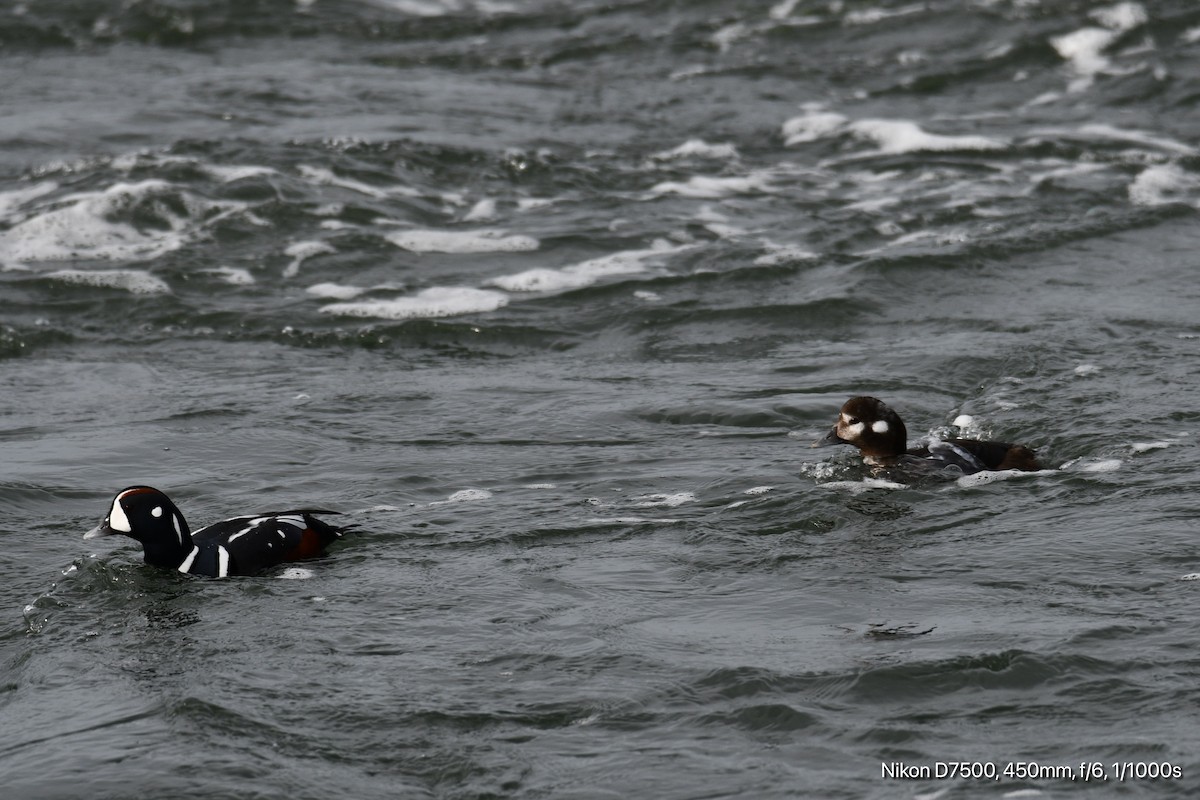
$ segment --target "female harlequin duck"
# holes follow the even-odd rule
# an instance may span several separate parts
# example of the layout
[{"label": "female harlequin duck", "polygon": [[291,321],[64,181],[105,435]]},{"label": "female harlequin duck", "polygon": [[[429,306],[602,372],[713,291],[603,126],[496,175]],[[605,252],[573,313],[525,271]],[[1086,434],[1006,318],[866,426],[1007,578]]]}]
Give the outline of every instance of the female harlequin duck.
[{"label": "female harlequin duck", "polygon": [[896,468],[929,474],[940,473],[957,476],[988,470],[1011,470],[1034,471],[1041,469],[1033,451],[1025,446],[999,442],[956,438],[934,442],[922,447],[907,450],[907,431],[899,416],[886,404],[874,397],[853,397],[843,405],[835,427],[823,438],[813,443],[812,448],[846,443],[858,447],[865,463],[877,468]]},{"label": "female harlequin duck", "polygon": [[335,514],[339,512],[309,509],[233,518],[218,522],[192,533],[180,511],[165,494],[148,486],[131,486],[117,493],[109,512],[100,525],[85,534],[86,539],[115,534],[128,536],[142,543],[146,564],[196,575],[221,578],[231,575],[249,575],[278,564],[322,555],[327,545],[340,538],[349,527],[334,527],[316,518],[313,514]]}]

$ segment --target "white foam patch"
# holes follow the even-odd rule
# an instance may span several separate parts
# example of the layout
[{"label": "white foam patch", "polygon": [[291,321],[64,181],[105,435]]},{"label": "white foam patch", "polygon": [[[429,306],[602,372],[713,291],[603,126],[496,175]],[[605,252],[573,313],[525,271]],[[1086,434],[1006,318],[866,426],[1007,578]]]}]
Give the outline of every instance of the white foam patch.
[{"label": "white foam patch", "polygon": [[282,570],[277,576],[278,579],[285,580],[305,580],[313,578],[315,574],[313,570],[299,567],[289,567]]},{"label": "white foam patch", "polygon": [[313,285],[306,288],[306,293],[322,299],[350,300],[364,293],[366,289],[359,287],[327,282]]},{"label": "white foam patch", "polygon": [[[560,292],[592,285],[598,278],[575,273],[568,270],[558,270],[546,268],[535,268],[510,275],[497,277],[487,281],[487,285],[513,292]],[[628,272],[642,271],[639,269]]]},{"label": "white foam patch", "polygon": [[52,181],[45,181],[31,186],[27,188],[0,192],[0,218],[8,217],[13,211],[32,200],[53,192],[58,188],[58,184]]},{"label": "white foam patch", "polygon": [[785,121],[781,130],[786,146],[816,141],[842,132],[849,120],[843,115],[833,112],[824,111],[819,104],[805,104],[804,108],[806,113]]},{"label": "white foam patch", "polygon": [[1082,377],[1092,375],[1101,371],[1099,366],[1092,364],[1081,364],[1076,366],[1073,371],[1074,375]]},{"label": "white foam patch", "polygon": [[1133,180],[1128,188],[1128,195],[1133,204],[1143,206],[1155,206],[1178,202],[1184,202],[1194,206],[1200,206],[1197,196],[1200,192],[1200,178],[1182,170],[1174,164],[1152,166],[1145,169]]},{"label": "white foam patch", "polygon": [[330,304],[319,309],[323,313],[344,316],[399,320],[423,318],[436,318],[494,311],[508,304],[510,298],[504,293],[467,287],[431,287],[409,297],[403,297],[387,300],[354,301]]},{"label": "white foam patch", "polygon": [[1093,473],[1109,473],[1117,471],[1121,468],[1123,462],[1119,459],[1105,459],[1081,464],[1077,467],[1077,471]]},{"label": "white foam patch", "polygon": [[998,482],[1041,475],[1054,475],[1057,470],[1039,470],[1033,471],[1011,470],[983,471],[959,477],[955,482],[959,486],[965,488],[972,488],[987,485]]},{"label": "white foam patch", "polygon": [[72,284],[122,290],[135,294],[163,294],[171,292],[169,286],[161,279],[146,272],[131,270],[59,270],[46,274],[50,278]]},{"label": "white foam patch", "polygon": [[579,527],[605,527],[613,525],[636,525],[645,524],[664,525],[677,524],[683,521],[677,518],[653,518],[629,516],[624,517],[596,518],[585,520],[579,523]]},{"label": "white foam patch", "polygon": [[753,28],[743,23],[734,23],[725,26],[713,33],[709,40],[718,47],[719,52],[726,53],[734,43],[749,36],[752,32]]},{"label": "white foam patch", "polygon": [[503,252],[525,252],[537,250],[541,243],[535,238],[523,235],[509,235],[505,231],[494,229],[480,229],[467,231],[429,230],[408,230],[386,235],[387,240],[403,249],[419,253],[433,252],[463,254]]},{"label": "white foam patch", "polygon": [[[501,0],[474,0],[470,3],[465,0],[371,0],[375,5],[382,6],[404,14],[422,17],[438,17],[470,10],[486,15],[507,14],[517,13],[520,9],[514,3]],[[310,3],[316,0],[304,0]]]},{"label": "white foam patch", "polygon": [[1111,62],[1103,53],[1119,36],[1118,32],[1102,28],[1086,27],[1067,34],[1050,38],[1050,44],[1070,66],[1076,77],[1068,86],[1069,92],[1079,92],[1089,88],[1097,74],[1108,69]]},{"label": "white foam patch", "polygon": [[928,133],[912,122],[907,120],[865,119],[849,123],[849,130],[857,136],[878,143],[881,154],[898,154],[928,151],[985,151],[1000,150],[1008,145],[1003,140],[977,135],[944,135]]},{"label": "white foam patch", "polygon": [[919,13],[925,11],[925,6],[919,3],[906,5],[893,9],[870,8],[861,10],[850,11],[843,17],[843,22],[848,25],[867,25],[876,24],[887,19]]},{"label": "white foam patch", "polygon": [[512,292],[558,292],[585,287],[609,277],[642,273],[672,255],[691,249],[693,245],[673,246],[662,240],[658,240],[649,249],[621,251],[592,259],[559,269],[537,268],[509,275],[499,276],[488,281],[486,284]]},{"label": "white foam patch", "polygon": [[789,17],[794,11],[800,0],[783,0],[770,8],[769,17],[774,20],[783,20]]},{"label": "white foam patch", "polygon": [[952,426],[960,428],[969,428],[975,424],[975,420],[971,415],[965,414],[960,414],[951,422]]},{"label": "white foam patch", "polygon": [[497,205],[494,199],[487,198],[479,201],[463,216],[463,221],[484,221],[494,219],[497,215]]},{"label": "white foam patch", "polygon": [[722,177],[695,176],[683,182],[669,181],[656,184],[647,192],[650,197],[672,194],[693,198],[718,199],[741,194],[755,194],[768,193],[772,190],[765,172],[753,175]]},{"label": "white foam patch", "polygon": [[319,185],[327,185],[347,189],[368,196],[380,199],[395,195],[414,197],[421,195],[417,191],[407,187],[396,186],[385,189],[354,180],[338,176],[331,170],[325,168],[302,165],[298,167],[299,174],[310,182]]},{"label": "white foam patch", "polygon": [[790,263],[796,261],[813,259],[819,257],[819,254],[802,247],[793,245],[779,245],[765,240],[762,245],[767,252],[755,258],[753,263],[758,266],[772,266]]},{"label": "white foam patch", "polygon": [[428,505],[435,506],[468,502],[477,502],[489,499],[493,496],[493,493],[487,490],[479,489],[464,489],[452,493],[446,500],[433,502]]},{"label": "white foam patch", "polygon": [[670,150],[655,153],[652,157],[657,160],[671,160],[698,157],[705,158],[733,160],[738,157],[737,149],[731,144],[726,143],[716,144],[710,144],[700,139],[691,139]]},{"label": "white foam patch", "polygon": [[[1184,155],[1191,155],[1197,152],[1196,148],[1178,140],[1136,129],[1120,128],[1106,123],[1088,123],[1078,127],[1070,134],[1084,138],[1118,141]],[[1101,167],[1099,165],[1092,165],[1093,170]]]},{"label": "white foam patch", "polygon": [[946,135],[929,133],[912,121],[887,119],[865,119],[853,121],[838,113],[826,111],[818,104],[806,104],[804,114],[785,121],[781,131],[786,145],[802,144],[846,133],[877,143],[880,154],[898,154],[927,151],[991,151],[1005,148],[1009,142],[998,138],[976,135]]},{"label": "white foam patch", "polygon": [[744,494],[755,496],[765,494],[775,489],[775,486],[762,485],[764,486],[758,486],[752,487],[743,491]]},{"label": "white foam patch", "polygon": [[696,497],[694,493],[690,492],[682,492],[671,494],[663,494],[659,493],[646,495],[641,496],[635,506],[640,508],[647,507],[667,507],[672,508],[696,501]]},{"label": "white foam patch", "polygon": [[1123,32],[1147,23],[1149,19],[1148,13],[1140,3],[1132,2],[1121,2],[1109,7],[1104,7],[1088,11],[1090,17],[1106,27]]},{"label": "white foam patch", "polygon": [[1177,443],[1166,441],[1157,441],[1155,442],[1137,442],[1130,445],[1132,452],[1137,453],[1143,453],[1155,450],[1168,448]]},{"label": "white foam patch", "polygon": [[860,494],[872,490],[892,490],[908,488],[903,484],[883,479],[867,477],[860,481],[835,481],[817,484],[820,486],[840,491],[847,491],[853,494]]},{"label": "white foam patch", "polygon": [[1184,581],[1193,581],[1200,580],[1200,573],[1190,573],[1184,575],[1179,578],[1179,580]]},{"label": "white foam patch", "polygon": [[549,490],[556,489],[558,485],[551,483],[533,483],[531,484],[526,484],[521,487],[522,488],[534,490]]},{"label": "white foam patch", "polygon": [[[187,238],[184,232],[190,223],[189,218],[177,216],[167,203],[155,203],[154,210],[165,229],[158,227],[142,231],[125,222],[113,221],[114,217],[143,202],[152,202],[155,195],[169,194],[177,197],[180,193],[164,181],[152,180],[134,184],[118,183],[102,191],[77,194],[59,199],[0,234],[0,262],[30,262],[88,260],[144,261],[154,259],[182,247]],[[184,199],[190,213],[200,214],[219,205],[193,202],[185,194]]]},{"label": "white foam patch", "polygon": [[269,175],[278,174],[275,169],[259,166],[229,166],[210,164],[203,164],[199,166],[203,172],[224,183],[229,183],[248,178]]},{"label": "white foam patch", "polygon": [[319,255],[336,253],[335,249],[327,243],[320,241],[301,241],[289,245],[283,252],[294,259],[285,267],[282,273],[284,277],[292,277],[297,274],[303,261]]},{"label": "white foam patch", "polygon": [[252,285],[256,283],[256,280],[248,270],[243,268],[223,267],[218,267],[202,271],[217,275],[223,282],[233,285]]},{"label": "white foam patch", "polygon": [[1124,2],[1090,11],[1089,16],[1104,27],[1088,27],[1050,39],[1050,43],[1063,59],[1067,61],[1077,77],[1071,81],[1068,91],[1079,92],[1089,87],[1098,73],[1111,71],[1111,62],[1103,53],[1126,32],[1146,23],[1149,18],[1143,6],[1134,2]]}]

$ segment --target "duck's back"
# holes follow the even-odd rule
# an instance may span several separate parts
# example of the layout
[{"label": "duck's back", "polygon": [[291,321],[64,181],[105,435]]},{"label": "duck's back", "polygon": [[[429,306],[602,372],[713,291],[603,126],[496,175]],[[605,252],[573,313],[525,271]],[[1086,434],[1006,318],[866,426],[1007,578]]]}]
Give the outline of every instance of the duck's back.
[{"label": "duck's back", "polygon": [[956,438],[942,441],[935,441],[926,446],[909,450],[906,455],[929,462],[941,469],[960,470],[964,475],[986,470],[1012,470],[1035,471],[1040,469],[1033,451],[1024,446],[1003,442]]},{"label": "duck's back", "polygon": [[179,568],[184,572],[215,577],[252,574],[284,562],[301,560],[321,555],[327,546],[341,537],[345,529],[332,526],[313,516],[317,514],[331,514],[336,512],[312,509],[288,511],[264,515],[232,518],[212,524],[192,534],[195,549],[189,562]]}]

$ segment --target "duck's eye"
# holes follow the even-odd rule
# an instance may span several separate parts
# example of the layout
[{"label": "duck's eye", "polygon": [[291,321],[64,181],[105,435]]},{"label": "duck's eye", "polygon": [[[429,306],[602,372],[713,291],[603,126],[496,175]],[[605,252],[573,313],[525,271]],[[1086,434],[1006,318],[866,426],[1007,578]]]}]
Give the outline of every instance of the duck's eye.
[{"label": "duck's eye", "polygon": [[859,424],[860,420],[856,417],[852,417],[848,419],[848,424],[851,425],[855,425]]}]

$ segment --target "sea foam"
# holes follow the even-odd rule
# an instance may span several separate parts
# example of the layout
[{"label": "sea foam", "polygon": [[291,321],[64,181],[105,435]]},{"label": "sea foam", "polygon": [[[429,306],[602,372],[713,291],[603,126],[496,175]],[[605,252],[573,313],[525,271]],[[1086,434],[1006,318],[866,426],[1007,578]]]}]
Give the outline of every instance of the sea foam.
[{"label": "sea foam", "polygon": [[324,254],[332,254],[337,251],[327,243],[320,241],[303,241],[294,243],[286,248],[284,253],[294,259],[283,269],[283,277],[292,277],[298,274],[301,264],[307,259]]},{"label": "sea foam", "polygon": [[707,176],[695,176],[683,182],[673,181],[662,182],[652,187],[649,191],[650,197],[668,194],[675,194],[686,197],[709,199],[718,199],[740,194],[754,194],[769,193],[771,189],[766,175],[761,173],[744,176],[713,177]]},{"label": "sea foam", "polygon": [[466,287],[430,287],[414,295],[387,300],[369,300],[335,303],[321,307],[320,312],[334,315],[399,320],[425,318],[436,318],[492,311],[507,305],[509,298],[505,293]]},{"label": "sea foam", "polygon": [[1009,143],[1002,139],[974,134],[948,135],[929,133],[912,121],[891,119],[871,119],[851,120],[840,114],[823,110],[818,104],[808,104],[803,107],[806,113],[783,122],[781,132],[787,145],[800,144],[847,133],[860,139],[874,142],[878,145],[880,154],[892,155],[916,152],[971,151],[991,151],[1005,148]]},{"label": "sea foam", "polygon": [[135,270],[61,270],[48,273],[46,277],[72,284],[123,290],[135,294],[158,294],[169,293],[170,288],[163,280],[149,273]]},{"label": "sea foam", "polygon": [[[88,260],[146,261],[183,247],[190,220],[171,211],[171,204],[156,202],[157,195],[175,195],[179,191],[164,181],[151,180],[138,183],[119,183],[101,191],[75,194],[56,200],[0,234],[0,262],[30,262]],[[150,203],[152,212],[164,226],[140,230],[127,223],[112,219],[143,203]]]},{"label": "sea foam", "polygon": [[537,250],[540,244],[536,238],[522,235],[510,235],[499,229],[478,229],[465,231],[439,230],[407,230],[389,234],[385,238],[400,248],[419,253],[429,253],[434,252],[460,254],[503,252],[524,252]]},{"label": "sea foam", "polygon": [[1143,206],[1155,206],[1178,202],[1196,206],[1200,205],[1200,179],[1174,165],[1155,165],[1143,170],[1128,187],[1128,195],[1133,204]]},{"label": "sea foam", "polygon": [[692,245],[672,245],[664,240],[658,240],[648,249],[621,251],[581,262],[560,269],[536,268],[494,278],[488,281],[488,285],[512,292],[550,292],[571,290],[591,285],[606,277],[634,274],[644,272],[651,266],[674,254],[690,249]]}]

